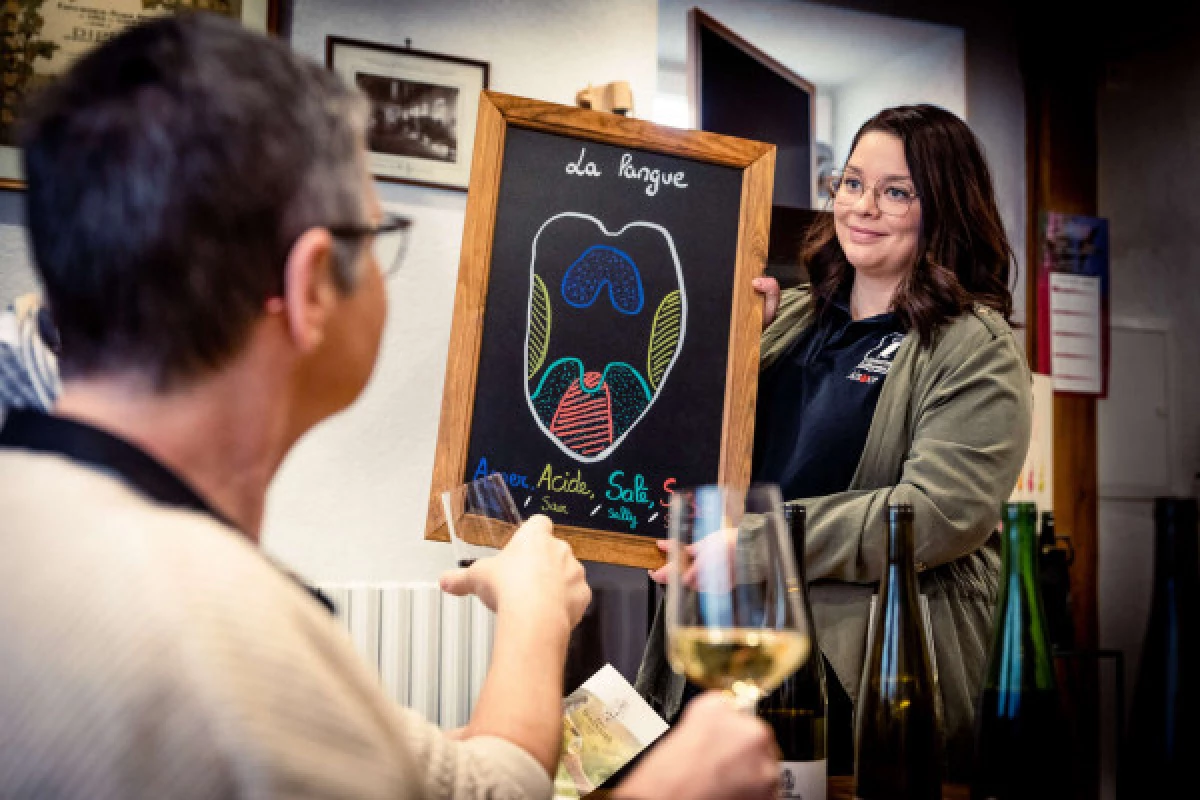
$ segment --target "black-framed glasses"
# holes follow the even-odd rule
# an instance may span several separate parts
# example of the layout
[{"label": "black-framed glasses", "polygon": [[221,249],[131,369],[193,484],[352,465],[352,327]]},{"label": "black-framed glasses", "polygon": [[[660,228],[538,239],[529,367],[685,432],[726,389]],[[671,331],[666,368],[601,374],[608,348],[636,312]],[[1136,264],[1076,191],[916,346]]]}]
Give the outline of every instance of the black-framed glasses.
[{"label": "black-framed glasses", "polygon": [[372,246],[375,258],[384,277],[392,277],[399,269],[404,260],[412,219],[391,213],[384,212],[379,222],[374,225],[364,226],[328,226],[329,233],[336,238],[350,238],[373,237]]},{"label": "black-framed glasses", "polygon": [[[893,179],[878,182],[870,188],[874,195],[875,202],[881,213],[888,216],[901,217],[907,214],[912,204],[919,196],[909,184]],[[833,173],[830,178],[830,189],[835,205],[848,206],[857,203],[868,188],[861,177],[853,174]]]}]

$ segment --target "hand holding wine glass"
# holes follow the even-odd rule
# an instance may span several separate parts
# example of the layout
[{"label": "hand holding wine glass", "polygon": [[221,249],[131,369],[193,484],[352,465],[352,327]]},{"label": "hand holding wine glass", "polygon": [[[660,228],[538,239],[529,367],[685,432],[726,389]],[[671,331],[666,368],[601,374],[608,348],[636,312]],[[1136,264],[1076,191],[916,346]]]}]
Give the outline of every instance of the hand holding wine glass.
[{"label": "hand holding wine glass", "polygon": [[591,593],[582,564],[576,559],[567,543],[553,535],[553,523],[544,515],[535,515],[512,534],[506,546],[493,557],[478,559],[468,566],[448,571],[438,580],[442,590],[457,596],[475,594],[491,610],[498,611],[502,605],[520,609],[522,618],[557,620],[561,614],[569,631],[577,625],[591,601]]},{"label": "hand holding wine glass", "polygon": [[715,692],[708,692],[697,697],[685,710],[679,723],[651,750],[632,773],[615,789],[614,796],[620,800],[665,797],[681,800],[776,800],[780,782],[778,750],[770,729],[760,720],[735,710]]},{"label": "hand holding wine glass", "polygon": [[591,594],[582,567],[565,542],[553,536],[553,524],[546,516],[538,515],[523,523],[502,475],[494,473],[454,487],[442,494],[443,511],[458,567],[442,576],[440,583],[443,590],[455,595],[476,594],[490,610],[496,611],[503,597],[510,603],[532,608],[531,613],[566,611],[570,630],[577,624],[590,601]]},{"label": "hand holding wine glass", "polygon": [[[737,543],[738,533],[737,528],[729,528],[706,537],[703,541],[687,545],[685,551],[690,558],[689,564],[682,576],[684,583],[694,589],[697,575],[700,571],[708,569],[708,565],[716,558],[727,565],[732,563],[730,556]],[[667,585],[672,564],[668,562],[658,569],[649,571],[650,578],[661,585]],[[657,541],[658,548],[669,555],[671,547],[670,539]]]},{"label": "hand holding wine glass", "polygon": [[442,510],[457,564],[461,568],[467,568],[480,559],[495,556],[507,543],[523,522],[503,475],[492,473],[454,487],[441,493]]},{"label": "hand holding wine glass", "polygon": [[676,492],[671,499],[669,528],[670,542],[667,618],[668,653],[673,668],[701,687],[724,690],[743,709],[752,710],[759,699],[774,689],[809,657],[811,646],[790,540],[782,511],[782,500],[777,485],[759,485],[744,489],[712,485]]},{"label": "hand holding wine glass", "polygon": [[763,305],[762,326],[764,330],[773,322],[778,312],[781,300],[781,288],[775,277],[761,276],[754,279],[752,283],[754,290],[763,297]]}]

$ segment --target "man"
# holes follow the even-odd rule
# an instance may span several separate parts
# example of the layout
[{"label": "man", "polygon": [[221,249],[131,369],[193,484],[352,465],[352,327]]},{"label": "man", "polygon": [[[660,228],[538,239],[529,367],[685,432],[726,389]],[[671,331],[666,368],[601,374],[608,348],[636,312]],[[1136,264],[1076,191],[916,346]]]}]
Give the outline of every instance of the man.
[{"label": "man", "polygon": [[[29,229],[36,265],[61,338],[58,366],[63,384],[53,415],[11,410],[0,432],[0,664],[0,796],[108,797],[548,797],[559,747],[561,680],[567,638],[591,597],[579,564],[540,516],[525,525],[501,554],[443,577],[446,591],[477,594],[498,613],[492,667],[469,725],[453,739],[384,698],[375,679],[311,593],[264,558],[257,547],[266,490],[285,455],[306,430],[355,401],[373,370],[386,310],[384,282],[370,244],[402,222],[383,218],[364,164],[365,101],[329,72],[216,16],[169,17],[123,33],[83,58],[43,96],[23,135]],[[770,797],[775,773],[770,736],[760,723],[708,697],[619,790],[623,797]]]}]

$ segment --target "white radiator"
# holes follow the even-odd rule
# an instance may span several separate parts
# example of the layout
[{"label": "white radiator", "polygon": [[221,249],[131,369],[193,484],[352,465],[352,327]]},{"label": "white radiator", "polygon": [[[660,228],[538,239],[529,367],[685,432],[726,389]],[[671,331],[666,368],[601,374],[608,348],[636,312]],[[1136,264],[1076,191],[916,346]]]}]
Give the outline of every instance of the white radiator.
[{"label": "white radiator", "polygon": [[378,671],[385,693],[400,704],[411,708],[446,730],[467,724],[490,663],[495,616],[475,597],[459,598],[444,594],[434,583],[386,583],[372,584],[355,582],[318,584],[334,603],[339,623],[346,629],[363,658]]}]

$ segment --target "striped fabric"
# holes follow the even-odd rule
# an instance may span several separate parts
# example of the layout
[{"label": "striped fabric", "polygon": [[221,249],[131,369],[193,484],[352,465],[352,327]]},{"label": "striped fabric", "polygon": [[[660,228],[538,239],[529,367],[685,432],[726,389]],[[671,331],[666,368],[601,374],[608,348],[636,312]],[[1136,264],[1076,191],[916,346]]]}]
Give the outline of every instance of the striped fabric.
[{"label": "striped fabric", "polygon": [[60,391],[56,357],[43,338],[42,331],[50,328],[49,317],[36,294],[19,296],[8,308],[0,312],[0,419],[5,408],[23,408],[46,411],[52,407]]}]

